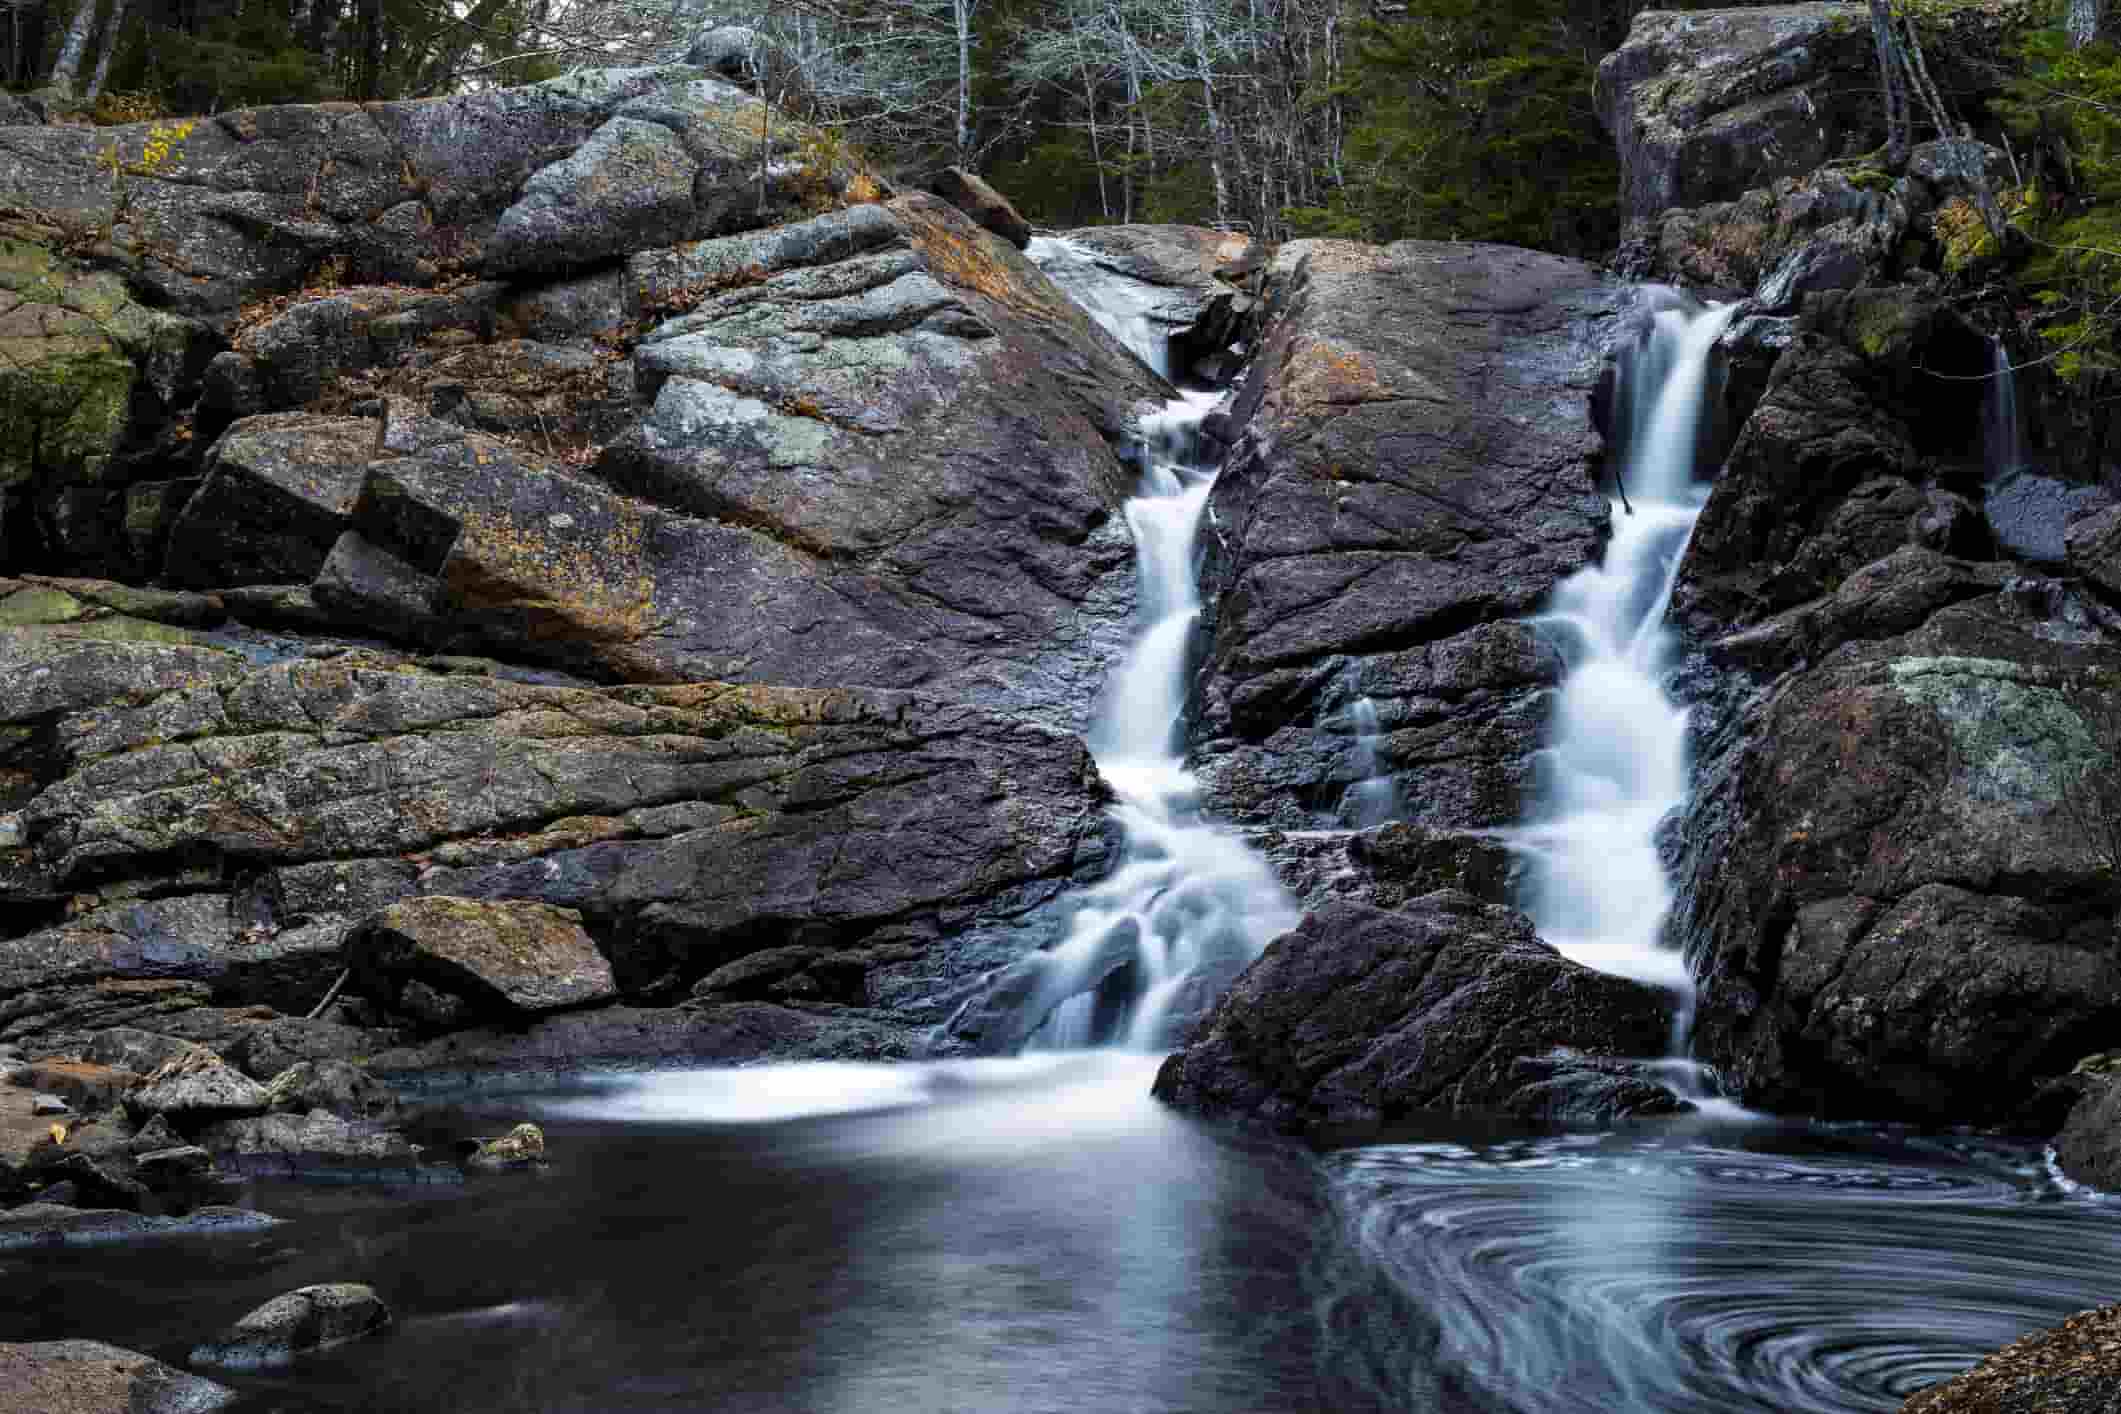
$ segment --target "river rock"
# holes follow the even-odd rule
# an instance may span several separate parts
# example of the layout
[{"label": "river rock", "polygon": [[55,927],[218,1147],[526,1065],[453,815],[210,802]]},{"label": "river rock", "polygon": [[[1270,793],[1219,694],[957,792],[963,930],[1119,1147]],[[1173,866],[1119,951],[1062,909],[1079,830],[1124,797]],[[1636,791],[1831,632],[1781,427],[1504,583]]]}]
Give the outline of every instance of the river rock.
[{"label": "river rock", "polygon": [[276,1114],[222,1121],[201,1129],[196,1138],[225,1168],[248,1176],[343,1181],[426,1182],[419,1160],[420,1149],[397,1132],[372,1123],[343,1119],[319,1108],[306,1115]]},{"label": "river rock", "polygon": [[2083,772],[2109,769],[2104,704],[2121,669],[2121,652],[2051,616],[2048,600],[2007,592],[1941,607],[1912,632],[1842,645],[1815,668],[1790,675],[1742,716],[1703,761],[1702,786],[1679,833],[1681,909],[1673,927],[1703,948],[1696,1048],[1754,1106],[1832,1116],[1961,1124],[2013,1124],[2043,1078],[2061,1073],[2121,1024],[2121,961],[2113,948],[2117,898],[2101,835],[2065,803]]},{"label": "river rock", "polygon": [[[1307,915],[1297,930],[1275,941],[1220,1001],[1189,1044],[1166,1061],[1154,1093],[1180,1109],[1298,1132],[1322,1126],[1377,1126],[1428,1110],[1554,1117],[1566,1111],[1550,1085],[1557,1067],[1524,1067],[1562,1046],[1597,1058],[1656,1057],[1669,1047],[1672,999],[1651,987],[1581,968],[1542,943],[1522,913],[1442,890],[1393,911],[1337,900]],[[1614,1109],[1579,1104],[1576,1117],[1606,1119],[1680,1108],[1672,1095],[1644,1090],[1613,1092]]]},{"label": "river rock", "polygon": [[1901,1407],[1901,1414],[2081,1414],[2106,1414],[2115,1407],[2115,1391],[2121,1380],[2121,1305],[2076,1313],[2055,1328],[2030,1334],[1984,1358],[1974,1369],[1912,1395]]},{"label": "river rock", "polygon": [[202,1048],[176,1057],[136,1083],[126,1094],[126,1107],[138,1117],[163,1114],[179,1125],[260,1113],[268,1108],[270,1097],[265,1088]]},{"label": "river rock", "polygon": [[122,1210],[79,1209],[62,1205],[31,1203],[0,1212],[0,1251],[33,1248],[96,1245],[166,1236],[208,1236],[254,1234],[278,1226],[281,1220],[262,1213],[226,1206],[203,1206],[180,1218],[151,1216]]},{"label": "river rock", "polygon": [[463,1161],[467,1168],[489,1172],[500,1172],[544,1166],[547,1161],[544,1134],[536,1124],[519,1123],[505,1136],[484,1141]]},{"label": "river rock", "polygon": [[574,911],[533,903],[430,896],[398,903],[365,921],[346,941],[347,959],[358,983],[373,997],[394,1002],[406,981],[416,980],[470,1003],[474,1014],[533,1014],[612,1000],[617,994],[610,967]]},{"label": "river rock", "polygon": [[267,1087],[270,1110],[275,1113],[306,1113],[321,1109],[343,1118],[382,1121],[394,1117],[397,1109],[395,1092],[360,1067],[342,1060],[301,1061],[278,1074]]},{"label": "river rock", "polygon": [[206,1379],[183,1373],[141,1354],[87,1339],[23,1344],[0,1344],[0,1407],[46,1414],[210,1414],[237,1402],[236,1392]]},{"label": "river rock", "polygon": [[390,1323],[391,1313],[371,1287],[350,1282],[307,1286],[281,1295],[252,1311],[214,1339],[195,1347],[187,1358],[192,1365],[231,1370],[255,1370],[292,1364],[298,1356],[344,1343],[378,1331]]},{"label": "river rock", "polygon": [[1212,810],[1243,822],[1307,829],[1332,816],[1357,769],[1347,710],[1357,696],[1371,698],[1382,730],[1374,754],[1417,823],[1443,829],[1492,828],[1518,822],[1560,658],[1521,620],[1599,552],[1609,514],[1595,482],[1602,443],[1591,418],[1603,342],[1619,334],[1628,292],[1581,263],[1511,249],[1467,244],[1296,242],[1279,252],[1274,277],[1284,308],[1231,413],[1243,429],[1211,496],[1204,581],[1210,654],[1197,693],[1200,777]]}]

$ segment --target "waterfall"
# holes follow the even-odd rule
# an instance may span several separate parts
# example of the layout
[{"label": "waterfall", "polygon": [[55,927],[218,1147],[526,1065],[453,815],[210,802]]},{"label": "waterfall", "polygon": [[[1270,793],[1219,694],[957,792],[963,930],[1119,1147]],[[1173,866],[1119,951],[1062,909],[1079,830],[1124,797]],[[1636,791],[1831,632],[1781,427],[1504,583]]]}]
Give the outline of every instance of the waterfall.
[{"label": "waterfall", "polygon": [[[1300,915],[1266,863],[1239,838],[1202,818],[1197,782],[1185,765],[1181,730],[1192,637],[1200,612],[1197,535],[1217,472],[1200,455],[1198,429],[1220,395],[1187,392],[1146,422],[1141,492],[1123,508],[1136,548],[1139,633],[1104,695],[1088,737],[1092,755],[1118,800],[1114,812],[1126,833],[1123,860],[1109,879],[1079,894],[1069,936],[1042,959],[1043,975],[1028,1005],[1046,1017],[1032,1044],[1061,1047],[1117,1043],[1140,1049],[1169,1048],[1270,940],[1294,926]],[[1107,275],[1066,242],[1041,239],[1028,252],[1090,314],[1154,368],[1162,364],[1164,339],[1129,297],[1134,282]]]},{"label": "waterfall", "polygon": [[1354,778],[1343,797],[1338,815],[1353,828],[1365,829],[1397,819],[1401,810],[1396,782],[1384,765],[1379,747],[1383,732],[1377,707],[1367,695],[1356,698],[1347,708],[1347,721],[1352,730],[1350,765]]},{"label": "waterfall", "polygon": [[1561,585],[1537,622],[1560,646],[1567,667],[1554,704],[1550,744],[1540,757],[1541,798],[1532,821],[1513,837],[1531,861],[1528,910],[1545,939],[1568,957],[1593,968],[1670,988],[1682,997],[1682,1027],[1692,1006],[1693,983],[1681,951],[1663,946],[1663,926],[1674,896],[1657,845],[1660,825],[1685,799],[1688,784],[1687,715],[1663,691],[1671,643],[1663,622],[1672,583],[1706,494],[1695,467],[1711,352],[1736,306],[1700,308],[1674,290],[1652,289],[1652,328],[1644,344],[1623,354],[1617,410],[1626,500],[1613,503],[1611,539],[1602,564],[1581,570]]},{"label": "waterfall", "polygon": [[1985,450],[1989,479],[1996,482],[2026,467],[2015,380],[2015,372],[2003,340],[1991,339],[1992,375],[1984,412]]},{"label": "waterfall", "polygon": [[1144,297],[1153,296],[1154,287],[1114,273],[1097,264],[1093,253],[1084,247],[1062,239],[1039,237],[1032,240],[1025,254],[1073,301],[1159,375],[1171,379],[1168,335],[1164,326],[1150,316]]}]

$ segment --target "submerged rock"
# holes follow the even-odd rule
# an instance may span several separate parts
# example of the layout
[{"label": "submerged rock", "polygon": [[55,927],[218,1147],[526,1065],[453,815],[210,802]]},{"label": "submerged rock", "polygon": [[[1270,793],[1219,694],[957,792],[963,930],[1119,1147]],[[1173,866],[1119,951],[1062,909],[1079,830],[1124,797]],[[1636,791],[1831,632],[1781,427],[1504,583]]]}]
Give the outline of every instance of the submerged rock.
[{"label": "submerged rock", "polygon": [[180,1218],[153,1216],[124,1210],[82,1209],[58,1204],[33,1203],[0,1212],[0,1250],[105,1244],[164,1236],[208,1236],[255,1233],[279,1225],[281,1220],[262,1213],[226,1206],[203,1206]]},{"label": "submerged rock", "polygon": [[463,1161],[467,1168],[489,1172],[501,1172],[543,1166],[546,1162],[546,1147],[543,1132],[537,1125],[526,1122],[517,1125],[505,1136],[484,1141]]},{"label": "submerged rock", "polygon": [[178,1371],[147,1356],[96,1341],[70,1340],[27,1344],[0,1344],[0,1407],[39,1414],[208,1414],[234,1404],[237,1392],[205,1379]]},{"label": "submerged rock", "polygon": [[1297,930],[1275,941],[1222,998],[1189,1045],[1165,1062],[1154,1093],[1180,1109],[1298,1132],[1322,1126],[1378,1126],[1430,1111],[1603,1120],[1680,1108],[1673,1096],[1652,1086],[1577,1087],[1565,1100],[1557,1094],[1555,1064],[1534,1065],[1562,1046],[1595,1058],[1655,1057],[1669,1046],[1672,1001],[1658,990],[1572,964],[1539,939],[1522,913],[1443,890],[1394,911],[1337,901],[1308,914]]},{"label": "submerged rock", "polygon": [[307,1286],[281,1295],[250,1312],[219,1336],[194,1348],[187,1358],[195,1366],[233,1370],[253,1370],[291,1364],[300,1355],[355,1340],[386,1327],[392,1318],[389,1310],[370,1286],[350,1283]]}]

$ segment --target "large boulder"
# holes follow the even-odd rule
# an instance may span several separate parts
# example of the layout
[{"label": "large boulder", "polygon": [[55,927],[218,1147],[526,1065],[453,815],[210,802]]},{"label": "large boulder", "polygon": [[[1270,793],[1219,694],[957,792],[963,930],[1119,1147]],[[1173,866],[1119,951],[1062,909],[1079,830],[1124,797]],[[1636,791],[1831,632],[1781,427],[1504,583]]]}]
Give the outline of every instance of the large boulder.
[{"label": "large boulder", "polygon": [[580,913],[536,903],[431,896],[398,903],[365,921],[348,939],[345,954],[359,984],[373,996],[400,1004],[406,984],[417,982],[468,1003],[472,1015],[529,1015],[610,1001],[618,995],[609,964],[582,926]]},{"label": "large boulder", "polygon": [[[246,667],[225,682],[146,670],[124,654],[161,662],[162,646],[96,641],[109,658],[71,687],[41,688],[39,769],[48,780],[20,813],[25,894],[62,897],[88,879],[157,876],[184,860],[169,897],[117,902],[0,944],[0,1035],[56,1045],[116,1024],[216,1045],[266,1079],[297,1059],[359,1056],[389,1047],[367,1016],[357,1026],[222,1012],[208,1004],[270,1002],[298,1016],[321,1002],[344,965],[342,941],[360,919],[419,895],[456,895],[490,920],[529,914],[556,924],[587,967],[575,925],[543,908],[576,911],[629,998],[677,1001],[696,980],[748,954],[799,945],[829,953],[798,1000],[811,1007],[881,1009],[878,1045],[904,1050],[909,1029],[941,1021],[982,973],[1045,940],[1059,919],[1042,906],[1108,859],[1102,788],[1078,739],[1040,726],[907,695],[718,685],[593,689],[442,670],[374,654]],[[527,972],[460,1019],[520,1019],[552,1002]],[[375,990],[395,1006],[414,983],[440,999],[464,993],[473,974],[456,965]],[[225,1026],[195,1030],[175,1019],[211,1011]],[[602,982],[570,998],[604,997]]]},{"label": "large boulder", "polygon": [[[659,239],[675,242],[772,224],[815,202],[861,193],[868,179],[849,161],[815,159],[825,148],[815,130],[783,116],[764,121],[762,100],[697,68],[584,70],[531,87],[368,105],[301,105],[234,111],[208,118],[99,128],[68,126],[0,129],[0,203],[25,210],[95,246],[165,307],[231,327],[246,302],[298,288],[310,274],[339,261],[357,278],[431,283],[450,270],[504,276],[577,267],[623,256],[645,243],[634,223],[650,220]],[[121,171],[112,181],[103,155],[114,148]]]},{"label": "large boulder", "polygon": [[[2066,1071],[2121,1027],[2121,959],[2115,952],[2116,879],[2093,801],[2115,750],[2103,704],[2121,678],[2121,651],[2101,643],[2096,627],[2057,616],[2054,597],[2023,581],[2002,592],[1918,607],[1919,628],[1843,643],[1814,667],[1790,674],[1729,725],[1703,763],[1703,784],[1675,841],[1683,859],[1678,934],[1700,941],[1696,1054],[1718,1066],[1748,1104],[1779,1110],[1953,1124],[2017,1123],[2040,1080]],[[1867,581],[1889,604],[1893,574]]]},{"label": "large boulder", "polygon": [[254,1370],[292,1364],[298,1356],[361,1338],[388,1326],[392,1316],[371,1287],[352,1282],[306,1286],[275,1298],[245,1315],[226,1331],[194,1348],[187,1358],[191,1365],[230,1370]]},{"label": "large boulder", "polygon": [[[1304,829],[1335,810],[1349,786],[1382,771],[1419,823],[1442,828],[1492,828],[1518,821],[1559,659],[1524,621],[1562,580],[1598,555],[1609,513],[1596,484],[1602,444],[1591,414],[1604,345],[1620,334],[1629,293],[1585,265],[1555,257],[1473,244],[1298,242],[1280,251],[1271,285],[1284,308],[1231,413],[1242,431],[1211,496],[1206,542],[1209,656],[1197,695],[1202,778],[1213,807],[1228,818]],[[1352,705],[1369,697],[1380,730],[1361,766]]]},{"label": "large boulder", "polygon": [[1297,930],[1275,941],[1226,994],[1190,1043],[1167,1061],[1156,1080],[1155,1094],[1188,1112],[1260,1123],[1283,1131],[1389,1124],[1425,1111],[1596,1119],[1679,1110],[1678,1098],[1656,1084],[1604,1085],[1611,1077],[1590,1067],[1607,1102],[1601,1114],[1555,1080],[1587,1059],[1656,1058],[1669,1047],[1673,1000],[1661,991],[1573,964],[1540,940],[1523,914],[1454,891],[1425,895],[1398,912],[1337,900],[1306,916]]},{"label": "large boulder", "polygon": [[1622,167],[1622,214],[1626,223],[1649,219],[1668,209],[1731,198],[1780,176],[1808,173],[1828,159],[1877,147],[1884,128],[1876,97],[1875,60],[1866,16],[1860,7],[1832,2],[1703,11],[1644,11],[1635,17],[1627,42],[1600,62],[1595,90],[1599,116],[1618,144]]},{"label": "large boulder", "polygon": [[265,1088],[202,1048],[179,1054],[131,1087],[126,1094],[127,1109],[140,1118],[160,1114],[180,1126],[261,1113],[269,1107],[270,1097]]},{"label": "large boulder", "polygon": [[51,1414],[208,1414],[235,1404],[237,1392],[200,1377],[181,1372],[144,1355],[88,1339],[21,1344],[0,1344],[0,1407]]},{"label": "large boulder", "polygon": [[[1865,8],[1843,3],[1801,3],[1704,10],[1646,10],[1636,14],[1626,42],[1600,62],[1594,92],[1599,118],[1615,139],[1622,167],[1621,214],[1627,225],[1651,221],[1670,208],[1728,201],[1789,176],[1804,181],[1830,159],[1867,157],[1886,137],[1874,45]],[[2032,17],[2024,5],[2006,3],[1950,10],[1927,20],[1929,62],[1944,92],[1960,95],[1993,93],[2012,38]],[[1967,165],[1967,156],[1940,142],[1910,164],[1910,175],[1949,192]],[[1881,190],[1892,183],[1870,168]]]}]

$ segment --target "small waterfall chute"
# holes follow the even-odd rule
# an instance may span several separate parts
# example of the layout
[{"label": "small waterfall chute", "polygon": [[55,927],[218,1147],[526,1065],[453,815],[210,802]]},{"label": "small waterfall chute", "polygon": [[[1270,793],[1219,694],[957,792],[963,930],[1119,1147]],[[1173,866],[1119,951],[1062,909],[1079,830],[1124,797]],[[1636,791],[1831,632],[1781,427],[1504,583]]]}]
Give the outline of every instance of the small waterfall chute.
[{"label": "small waterfall chute", "polygon": [[1707,494],[1695,467],[1713,349],[1736,306],[1701,307],[1674,291],[1652,290],[1653,314],[1648,340],[1622,355],[1618,400],[1632,515],[1616,501],[1605,559],[1564,581],[1538,622],[1560,646],[1566,664],[1541,762],[1540,802],[1532,820],[1512,836],[1530,862],[1526,907],[1546,940],[1577,963],[1671,989],[1681,1000],[1681,1027],[1689,1023],[1694,984],[1681,950],[1665,946],[1664,926],[1674,898],[1659,847],[1659,827],[1685,800],[1688,788],[1687,714],[1663,689],[1672,643],[1664,621],[1674,579]]},{"label": "small waterfall chute", "polygon": [[[1124,508],[1136,548],[1139,629],[1125,660],[1108,684],[1087,738],[1098,767],[1119,800],[1113,810],[1127,841],[1120,865],[1108,878],[1077,893],[1069,934],[1058,946],[1020,965],[1015,1002],[1036,1046],[1070,1048],[1108,1043],[1149,1050],[1171,1046],[1273,938],[1295,926],[1299,913],[1265,861],[1238,836],[1205,818],[1180,738],[1194,630],[1201,614],[1197,538],[1217,471],[1199,459],[1199,427],[1221,395],[1189,391],[1145,422],[1142,489]],[[1161,328],[1128,304],[1126,288],[1063,241],[1035,241],[1030,255],[1103,325],[1159,371],[1166,362]]]}]

